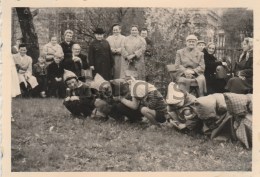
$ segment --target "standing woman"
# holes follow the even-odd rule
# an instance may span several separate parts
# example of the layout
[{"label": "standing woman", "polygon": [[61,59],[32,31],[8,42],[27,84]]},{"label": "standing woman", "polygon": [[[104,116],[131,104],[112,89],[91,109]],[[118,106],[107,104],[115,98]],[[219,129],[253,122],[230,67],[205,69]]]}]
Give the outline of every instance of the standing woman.
[{"label": "standing woman", "polygon": [[210,42],[202,51],[204,53],[205,69],[204,75],[205,75],[207,87],[207,93],[210,94],[218,92],[223,92],[226,82],[224,79],[216,79],[216,74],[215,76],[216,68],[219,66],[227,66],[227,63],[225,62],[218,61],[216,57],[214,55],[216,50],[216,46],[214,43]]},{"label": "standing woman", "polygon": [[61,57],[62,59],[64,56],[63,50],[62,48],[57,42],[57,37],[53,36],[53,38],[52,36],[50,42],[45,45],[44,44],[43,51],[43,56],[46,60],[46,63],[49,64],[53,61],[54,61],[54,56],[57,55]]},{"label": "standing woman", "polygon": [[114,79],[122,78],[122,74],[121,72],[122,66],[121,68],[122,62],[122,58],[121,53],[122,51],[121,46],[122,46],[125,39],[125,36],[121,35],[121,26],[119,24],[115,24],[112,26],[113,34],[107,38],[108,43],[109,42],[111,49],[115,65],[114,66]]},{"label": "standing woman", "polygon": [[73,31],[68,29],[68,31],[67,29],[64,33],[64,37],[65,41],[61,42],[60,45],[61,46],[63,50],[64,56],[65,57],[71,54],[72,54],[72,47],[74,43],[72,40],[74,32],[73,34]]},{"label": "standing woman", "polygon": [[234,71],[235,77],[231,78],[228,82],[226,86],[226,89],[231,92],[236,93],[244,94],[253,92],[253,39],[251,38],[245,38],[242,44],[243,51],[239,58],[236,62],[235,64]]},{"label": "standing woman", "polygon": [[109,80],[113,79],[113,73],[114,61],[112,55],[111,49],[109,44],[107,40],[104,39],[104,31],[102,28],[98,28],[94,31],[95,37],[96,39],[90,44],[89,51],[89,56],[88,54],[90,69],[94,70],[93,71],[93,75],[94,77],[96,73],[100,74],[105,80]]},{"label": "standing woman", "polygon": [[145,80],[145,70],[144,53],[146,48],[146,44],[145,39],[140,36],[139,37],[139,33],[138,26],[134,25],[131,28],[131,34],[125,38],[125,40],[122,47],[122,51],[124,66],[124,76],[129,75],[127,72],[127,71],[132,70],[137,72],[137,76],[134,77],[136,77],[140,80]]}]

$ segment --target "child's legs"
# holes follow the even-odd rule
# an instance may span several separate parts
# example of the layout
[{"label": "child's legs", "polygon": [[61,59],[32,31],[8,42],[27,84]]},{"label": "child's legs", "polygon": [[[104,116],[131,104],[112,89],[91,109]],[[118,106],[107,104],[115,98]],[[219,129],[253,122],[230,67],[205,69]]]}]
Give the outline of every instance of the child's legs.
[{"label": "child's legs", "polygon": [[142,120],[141,117],[142,119],[142,115],[139,109],[135,110],[132,109],[128,107],[121,103],[119,103],[113,106],[116,106],[112,109],[114,110],[117,110],[118,115],[120,115],[125,116],[129,118],[129,120],[133,122]]},{"label": "child's legs", "polygon": [[64,103],[63,103],[66,108],[74,115],[80,115],[81,113],[81,111],[79,105],[79,101],[64,101]]},{"label": "child's legs", "polygon": [[54,80],[52,80],[49,84],[48,88],[49,86],[49,96],[55,96],[56,98],[56,92],[58,88],[57,82]]},{"label": "child's legs", "polygon": [[66,94],[66,87],[64,83],[63,82],[62,80],[61,82],[57,82],[58,84],[57,83],[58,87],[58,97],[61,98],[65,98]]},{"label": "child's legs", "polygon": [[156,111],[148,108],[149,107],[142,107],[141,109],[141,113],[153,123],[155,124],[159,123],[157,122],[162,123],[166,121],[166,120],[165,116],[163,112]]}]

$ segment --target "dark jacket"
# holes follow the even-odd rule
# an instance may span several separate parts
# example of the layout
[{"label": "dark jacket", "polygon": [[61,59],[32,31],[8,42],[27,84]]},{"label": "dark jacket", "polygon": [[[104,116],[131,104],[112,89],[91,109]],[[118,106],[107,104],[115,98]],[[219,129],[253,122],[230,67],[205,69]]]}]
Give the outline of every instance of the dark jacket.
[{"label": "dark jacket", "polygon": [[104,40],[98,41],[100,40],[94,40],[90,45],[89,50],[89,54],[88,56],[89,60],[89,64],[90,66],[94,66],[94,74],[97,73],[98,73],[106,80],[111,80],[112,78],[112,69],[114,65],[114,61],[112,55],[111,49],[109,44],[108,41]]},{"label": "dark jacket", "polygon": [[67,55],[72,53],[72,47],[74,43],[75,45],[75,42],[71,41],[69,44],[64,41],[60,43],[60,45],[62,48],[64,55],[64,59],[66,56]]},{"label": "dark jacket", "polygon": [[42,68],[39,63],[37,63],[33,65],[33,74],[35,77],[44,76],[45,75],[46,77],[47,73],[47,68],[48,66],[45,62],[45,64]]},{"label": "dark jacket", "polygon": [[205,77],[206,79],[213,78],[214,78],[214,74],[216,71],[217,66],[222,65],[222,62],[221,61],[217,61],[217,59],[213,54],[209,54],[207,50],[204,47],[203,51],[204,55],[205,69],[205,73],[204,71]]},{"label": "dark jacket", "polygon": [[62,60],[64,68],[64,69],[69,70],[73,72],[79,77],[81,76],[81,69],[84,69],[85,70],[89,68],[89,63],[88,65],[87,57],[85,55],[81,54],[80,54],[76,57],[79,57],[81,59],[82,63],[78,62],[74,62],[73,59],[73,58],[72,54],[69,54],[65,56],[63,62]]},{"label": "dark jacket", "polygon": [[57,64],[54,62],[52,62],[48,67],[47,71],[48,73],[48,80],[53,81],[56,77],[59,78],[63,78],[64,70],[63,64],[62,63],[58,64]]}]

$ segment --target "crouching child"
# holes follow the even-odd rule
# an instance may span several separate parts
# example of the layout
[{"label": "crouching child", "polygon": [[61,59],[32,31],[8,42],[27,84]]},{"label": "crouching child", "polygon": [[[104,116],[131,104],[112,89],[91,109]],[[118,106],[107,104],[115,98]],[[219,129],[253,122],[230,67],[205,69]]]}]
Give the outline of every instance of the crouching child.
[{"label": "crouching child", "polygon": [[95,99],[91,91],[90,85],[88,85],[78,80],[77,76],[72,72],[71,71],[65,70],[64,75],[64,80],[66,87],[67,85],[66,93],[66,97],[63,103],[68,110],[75,116],[83,116],[85,117],[90,116],[95,107],[94,105]]},{"label": "crouching child", "polygon": [[129,100],[123,97],[120,98],[120,102],[126,106],[127,107],[138,112],[149,120],[151,123],[156,124],[161,123],[165,123],[168,116],[167,109],[167,105],[163,97],[159,91],[153,85],[141,80],[133,80],[130,84],[130,89],[132,100]]}]

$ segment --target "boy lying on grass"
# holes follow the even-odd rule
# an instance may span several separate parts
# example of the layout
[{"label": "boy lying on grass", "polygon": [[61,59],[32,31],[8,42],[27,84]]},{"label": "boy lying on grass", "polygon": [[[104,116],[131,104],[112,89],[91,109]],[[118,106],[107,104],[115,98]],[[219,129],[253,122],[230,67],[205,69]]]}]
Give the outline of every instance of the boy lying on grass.
[{"label": "boy lying on grass", "polygon": [[193,99],[189,103],[190,94],[180,91],[177,86],[172,86],[175,84],[170,82],[168,89],[168,93],[166,101],[169,105],[168,110],[170,114],[173,119],[172,123],[176,128],[181,130],[186,129],[197,132],[201,132],[206,135],[210,136],[211,139],[232,140],[239,140],[246,148],[250,148],[252,144],[252,120],[251,116],[252,110],[252,94],[247,94],[223,93],[217,93],[210,95]]},{"label": "boy lying on grass", "polygon": [[92,93],[91,90],[90,86],[78,80],[77,76],[72,72],[67,70],[65,70],[64,75],[64,81],[67,87],[67,94],[63,104],[65,105],[65,106],[72,114],[73,115],[77,117],[83,116],[85,117],[90,116],[95,107],[94,105],[95,99],[95,98]]}]

